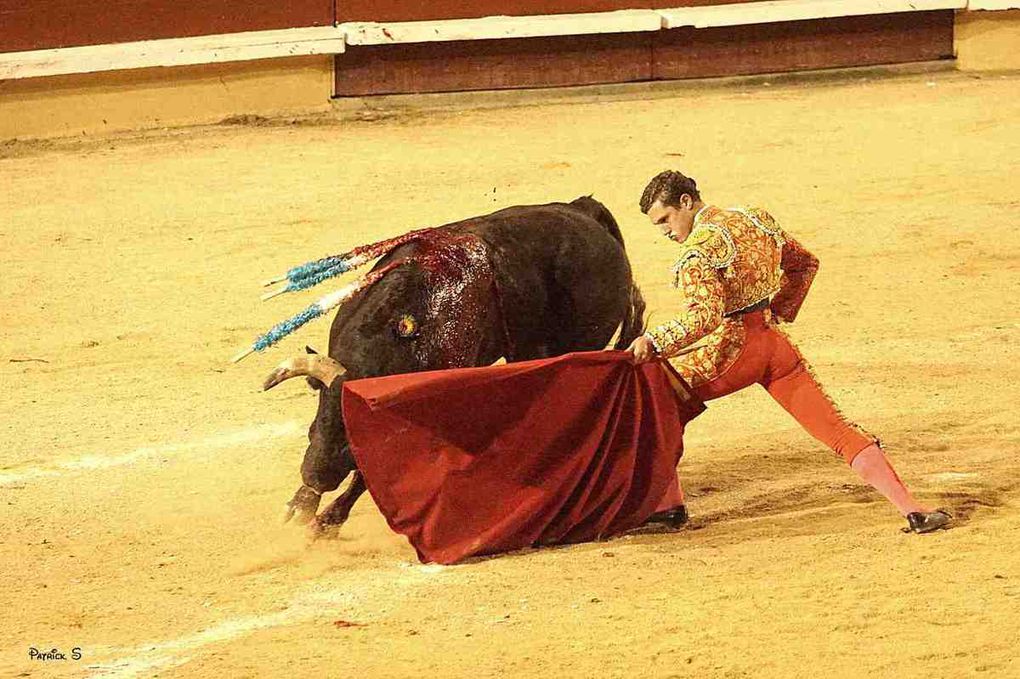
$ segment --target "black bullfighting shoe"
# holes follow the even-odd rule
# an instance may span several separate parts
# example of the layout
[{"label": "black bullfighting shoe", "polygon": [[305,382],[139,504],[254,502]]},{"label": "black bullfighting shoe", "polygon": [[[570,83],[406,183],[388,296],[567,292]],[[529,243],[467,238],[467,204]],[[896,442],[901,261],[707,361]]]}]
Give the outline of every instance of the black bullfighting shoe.
[{"label": "black bullfighting shoe", "polygon": [[946,510],[938,509],[932,512],[915,512],[909,513],[906,517],[909,527],[902,529],[906,532],[918,533],[919,534],[927,533],[947,527],[953,518]]},{"label": "black bullfighting shoe", "polygon": [[648,518],[643,525],[660,524],[667,526],[672,529],[678,529],[688,522],[689,518],[685,505],[680,505],[671,509],[655,513]]}]

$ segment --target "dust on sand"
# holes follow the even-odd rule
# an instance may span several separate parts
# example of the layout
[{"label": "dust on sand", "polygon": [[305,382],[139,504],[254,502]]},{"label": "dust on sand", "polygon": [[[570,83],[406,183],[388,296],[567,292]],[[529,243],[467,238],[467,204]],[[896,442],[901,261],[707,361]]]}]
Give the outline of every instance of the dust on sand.
[{"label": "dust on sand", "polygon": [[[4,149],[0,198],[0,370],[2,553],[0,673],[6,676],[446,676],[973,676],[1017,676],[1020,620],[1020,467],[1016,405],[1020,400],[1019,236],[1020,102],[1017,77],[976,79],[946,74],[820,85],[699,91],[670,98],[462,113],[332,126],[231,126]],[[293,489],[315,398],[297,383],[264,396],[257,388],[263,372],[307,343],[324,347],[328,324],[320,323],[234,368],[225,361],[253,337],[309,300],[290,297],[260,305],[258,282],[292,264],[375,239],[516,204],[568,199],[594,192],[619,218],[655,323],[676,308],[667,273],[676,248],[647,225],[635,204],[648,176],[676,165],[697,178],[709,202],[763,205],[822,259],[821,272],[792,333],[843,410],[881,437],[906,481],[926,503],[949,507],[959,518],[954,530],[923,537],[902,535],[900,518],[756,389],[716,403],[692,426],[681,471],[694,520],[690,530],[517,554],[450,568],[420,566],[402,539],[390,533],[366,495],[338,540],[311,544],[277,520]],[[83,660],[45,663],[28,659],[29,648],[82,648]]]}]

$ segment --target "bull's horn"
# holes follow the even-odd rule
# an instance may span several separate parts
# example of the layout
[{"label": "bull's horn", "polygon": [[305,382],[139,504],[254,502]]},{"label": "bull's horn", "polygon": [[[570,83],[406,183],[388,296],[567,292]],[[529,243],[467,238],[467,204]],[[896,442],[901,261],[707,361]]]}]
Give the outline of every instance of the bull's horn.
[{"label": "bull's horn", "polygon": [[346,372],[346,368],[336,360],[324,355],[316,354],[298,356],[285,360],[265,379],[263,386],[264,391],[268,390],[288,379],[301,376],[307,376],[316,378],[329,388],[336,379],[343,376]]}]

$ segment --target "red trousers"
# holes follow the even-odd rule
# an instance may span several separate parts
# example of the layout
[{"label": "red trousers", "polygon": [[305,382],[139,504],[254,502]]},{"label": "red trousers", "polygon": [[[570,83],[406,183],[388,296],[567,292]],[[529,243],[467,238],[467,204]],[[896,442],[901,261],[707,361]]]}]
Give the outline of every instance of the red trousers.
[{"label": "red trousers", "polygon": [[851,464],[857,454],[878,440],[846,419],[827,396],[814,378],[800,353],[787,337],[767,320],[764,310],[743,315],[746,334],[746,343],[735,363],[717,377],[694,389],[694,394],[706,402],[735,392],[756,383],[761,384],[774,399],[811,435]]}]

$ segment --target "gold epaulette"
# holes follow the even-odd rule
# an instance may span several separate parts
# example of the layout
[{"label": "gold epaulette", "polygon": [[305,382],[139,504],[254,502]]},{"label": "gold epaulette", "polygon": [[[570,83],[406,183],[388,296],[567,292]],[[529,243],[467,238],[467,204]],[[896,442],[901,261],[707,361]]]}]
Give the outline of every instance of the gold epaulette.
[{"label": "gold epaulette", "polygon": [[747,216],[757,227],[771,236],[775,239],[777,246],[782,247],[785,242],[785,238],[782,229],[777,223],[772,215],[762,208],[756,207],[748,207],[744,208],[734,208],[734,210]]},{"label": "gold epaulette", "polygon": [[724,226],[707,222],[696,226],[682,244],[682,249],[679,257],[673,268],[674,272],[678,273],[683,264],[694,257],[703,257],[713,268],[723,268],[731,264],[736,255],[736,249],[732,236]]}]

